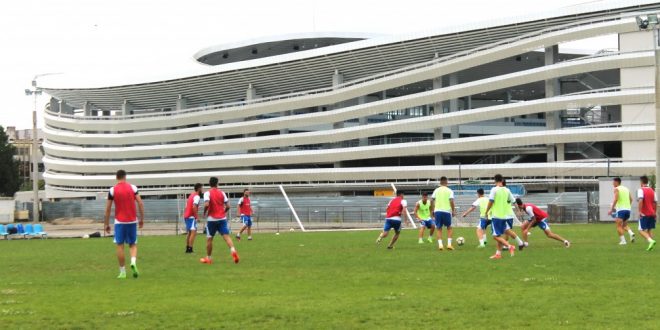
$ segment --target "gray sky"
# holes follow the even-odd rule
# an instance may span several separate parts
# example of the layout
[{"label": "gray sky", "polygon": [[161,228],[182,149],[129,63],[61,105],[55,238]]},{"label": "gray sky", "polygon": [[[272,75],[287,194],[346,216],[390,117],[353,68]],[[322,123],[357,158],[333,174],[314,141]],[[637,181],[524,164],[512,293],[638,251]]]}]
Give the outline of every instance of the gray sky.
[{"label": "gray sky", "polygon": [[[534,12],[555,10],[562,7],[595,1],[576,0],[532,1],[510,0],[466,0],[462,1],[412,0],[385,3],[381,0],[281,0],[273,1],[163,0],[159,1],[137,0],[3,0],[0,5],[0,42],[3,46],[0,56],[0,125],[31,128],[33,99],[24,95],[24,89],[29,88],[33,75],[51,72],[74,72],[117,73],[148,69],[157,70],[176,70],[181,67],[189,67],[193,53],[208,46],[279,34],[309,32],[362,32],[382,34],[402,34],[432,29],[448,25],[464,25],[469,19],[486,20],[516,16]],[[572,48],[589,48],[598,49],[616,47],[616,41],[610,37],[572,46]],[[39,99],[38,107],[40,111],[49,97],[44,96]],[[39,127],[43,123],[39,116]]]}]

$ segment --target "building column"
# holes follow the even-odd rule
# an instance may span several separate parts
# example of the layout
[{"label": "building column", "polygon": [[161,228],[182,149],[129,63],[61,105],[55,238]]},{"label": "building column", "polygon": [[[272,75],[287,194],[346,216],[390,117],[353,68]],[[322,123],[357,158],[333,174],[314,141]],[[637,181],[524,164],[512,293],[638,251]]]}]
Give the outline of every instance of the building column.
[{"label": "building column", "polygon": [[61,113],[66,114],[73,115],[73,108],[66,103],[66,101],[62,100],[59,103],[59,108]]},{"label": "building column", "polygon": [[[545,80],[545,97],[548,98],[561,95],[559,79],[554,78],[552,79]],[[546,125],[547,130],[561,129],[561,123],[559,114],[556,110],[555,112],[549,112],[545,113]],[[545,66],[557,63],[559,54],[558,45],[545,48]],[[560,158],[555,156],[555,145],[549,145],[547,151],[547,162],[554,162]],[[563,152],[561,157],[563,160]]]},{"label": "building column", "polygon": [[123,104],[122,105],[122,115],[125,116],[131,115],[134,108],[131,103],[127,100],[124,100]]},{"label": "building column", "polygon": [[[368,123],[368,117],[360,117],[358,120],[360,126],[369,124]],[[359,146],[367,146],[368,144],[368,138],[364,137],[359,139]],[[358,105],[367,103],[366,101],[366,97],[361,95],[358,99],[357,103]]]},{"label": "building column", "polygon": [[[434,135],[434,140],[443,140],[443,127],[438,127],[433,129]],[[438,89],[442,88],[442,77],[437,77],[432,80],[432,89]],[[437,115],[443,113],[442,102],[438,102],[433,104],[434,115]],[[442,154],[434,154],[434,165],[443,165],[443,159]]]},{"label": "building column", "polygon": [[83,108],[84,116],[87,117],[91,116],[91,105],[89,101],[85,101],[83,105]]},{"label": "building column", "polygon": [[[337,70],[334,71],[332,78],[332,85],[333,89],[337,89],[339,85],[343,83],[344,81],[344,77],[342,73],[341,73]],[[343,121],[341,122],[337,122],[333,123],[333,129],[337,129],[344,128],[344,123]],[[334,109],[341,108],[343,102],[342,102],[334,104],[330,107],[331,106],[328,107]],[[335,162],[334,165],[335,168],[339,168],[342,167],[340,162]],[[341,144],[338,143],[337,144],[333,144],[337,147]],[[332,143],[331,145],[328,147],[332,147]]]},{"label": "building column", "polygon": [[466,96],[464,99],[464,110],[468,110],[472,109],[472,100],[471,96]]},{"label": "building column", "polygon": [[[249,84],[246,93],[246,95],[245,100],[248,105],[252,100],[258,99],[260,97],[257,94],[257,89],[251,84]],[[248,134],[244,134],[243,137],[252,137],[256,136],[256,133],[252,133]],[[242,120],[245,121],[250,121],[255,119],[255,117],[247,117]],[[246,151],[249,153],[256,153],[256,149],[250,149]]]},{"label": "building column", "polygon": [[187,99],[180,94],[179,94],[176,101],[175,110],[178,111],[188,108]]},{"label": "building column", "polygon": [[[459,110],[458,107],[458,99],[452,99],[450,100],[449,101],[449,112],[455,112]],[[455,125],[456,126],[450,126],[451,138],[454,139],[459,138],[459,126]],[[458,77],[457,73],[453,73],[449,75],[449,86],[453,86],[458,84]]]},{"label": "building column", "polygon": [[50,111],[54,113],[59,113],[60,111],[60,104],[58,100],[52,97],[51,96],[50,103]]}]

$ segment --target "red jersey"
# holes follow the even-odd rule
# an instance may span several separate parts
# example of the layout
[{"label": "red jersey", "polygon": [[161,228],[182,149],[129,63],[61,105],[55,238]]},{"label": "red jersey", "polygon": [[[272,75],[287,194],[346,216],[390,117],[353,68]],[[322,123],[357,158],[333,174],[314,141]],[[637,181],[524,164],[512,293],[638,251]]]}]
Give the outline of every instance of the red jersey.
[{"label": "red jersey", "polygon": [[641,213],[645,216],[656,217],[656,209],[654,205],[657,201],[655,193],[653,189],[649,187],[641,187],[638,192],[638,199],[642,200],[642,204]]},{"label": "red jersey", "polygon": [[[549,214],[539,208],[535,205],[530,203],[524,203],[523,205],[527,213],[531,216],[533,215],[537,221],[540,221],[548,218]],[[531,207],[531,211],[530,213],[530,209]]]},{"label": "red jersey", "polygon": [[115,218],[117,222],[126,223],[133,223],[137,221],[136,208],[136,195],[138,195],[138,191],[137,187],[126,182],[120,182],[111,188],[107,198],[113,201],[115,206]]},{"label": "red jersey", "polygon": [[204,201],[209,203],[208,208],[208,216],[218,220],[226,219],[225,205],[228,201],[226,194],[217,188],[212,188],[204,194]]},{"label": "red jersey", "polygon": [[398,197],[393,198],[388,204],[386,212],[386,219],[392,219],[401,218],[401,216],[403,209],[406,205],[406,201],[401,197],[397,196]]},{"label": "red jersey", "polygon": [[238,202],[239,206],[239,211],[241,215],[250,216],[252,211],[251,206],[251,202],[249,197],[241,197]]},{"label": "red jersey", "polygon": [[198,214],[194,211],[193,207],[199,205],[200,198],[198,192],[194,192],[189,195],[189,196],[187,200],[186,207],[184,213],[184,218],[187,219],[192,217],[193,218],[197,219]]}]

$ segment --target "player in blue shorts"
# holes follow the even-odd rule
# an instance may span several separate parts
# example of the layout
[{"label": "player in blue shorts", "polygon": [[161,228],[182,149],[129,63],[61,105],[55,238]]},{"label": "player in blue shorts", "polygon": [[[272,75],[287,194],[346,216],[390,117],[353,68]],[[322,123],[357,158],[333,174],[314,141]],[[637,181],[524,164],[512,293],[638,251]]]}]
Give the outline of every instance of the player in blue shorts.
[{"label": "player in blue shorts", "polygon": [[189,195],[184,212],[184,218],[186,229],[187,234],[186,241],[186,253],[193,253],[194,240],[196,236],[197,230],[197,225],[198,209],[202,195],[202,184],[197,182],[194,186],[194,191]]},{"label": "player in blue shorts", "polygon": [[455,210],[454,193],[448,186],[448,179],[444,176],[440,178],[440,187],[436,188],[431,197],[432,197],[433,202],[431,206],[431,212],[434,213],[438,245],[438,250],[443,250],[442,231],[443,226],[447,228],[447,249],[451,251],[454,249],[452,245],[452,237],[453,233],[452,224],[452,217],[456,215]]},{"label": "player in blue shorts", "polygon": [[485,233],[485,231],[490,224],[491,226],[491,220],[488,220],[485,212],[487,208],[489,200],[488,198],[484,196],[484,191],[481,187],[477,191],[477,198],[469,209],[462,214],[463,219],[464,218],[478,207],[480,212],[480,217],[477,226],[476,232],[479,243],[478,248],[484,248],[487,243],[487,236]]},{"label": "player in blue shorts", "polygon": [[239,232],[237,233],[236,238],[240,241],[242,233],[247,229],[248,236],[248,240],[252,240],[252,230],[251,232],[253,211],[251,204],[250,193],[249,189],[244,189],[243,196],[239,199],[237,212],[243,224],[243,225]]},{"label": "player in blue shorts", "polygon": [[402,191],[398,191],[396,197],[390,200],[387,206],[386,213],[386,217],[385,222],[382,233],[378,236],[377,243],[379,244],[383,238],[387,237],[390,230],[394,229],[395,233],[387,247],[389,249],[393,249],[395,244],[398,239],[401,230],[402,216],[404,212],[408,213],[406,200],[404,199],[404,195]]},{"label": "player in blue shorts", "polygon": [[653,237],[652,230],[655,229],[656,223],[657,197],[653,188],[649,187],[649,178],[643,175],[640,179],[641,187],[638,191],[637,198],[638,196],[638,206],[640,215],[639,226],[639,233],[647,240],[648,244],[647,251],[653,250],[656,244],[656,242]]},{"label": "player in blue shorts", "polygon": [[634,232],[629,228],[628,223],[631,214],[632,196],[627,188],[621,185],[621,179],[617,177],[613,179],[614,193],[614,199],[611,206],[611,209],[608,213],[608,215],[614,215],[620,241],[619,245],[626,245],[625,232],[627,231],[630,237],[631,243],[634,243],[635,239]]},{"label": "player in blue shorts", "polygon": [[428,243],[433,243],[433,234],[435,230],[435,224],[430,211],[431,203],[428,199],[428,193],[422,193],[422,199],[417,202],[413,212],[416,218],[420,223],[420,227],[418,239],[418,244],[424,244],[423,237],[425,229],[429,229]]}]

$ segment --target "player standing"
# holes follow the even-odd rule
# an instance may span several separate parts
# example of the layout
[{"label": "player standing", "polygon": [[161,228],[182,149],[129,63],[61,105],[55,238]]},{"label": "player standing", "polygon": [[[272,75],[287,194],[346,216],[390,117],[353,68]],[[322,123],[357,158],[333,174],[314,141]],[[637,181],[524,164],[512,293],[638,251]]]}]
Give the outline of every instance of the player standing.
[{"label": "player standing", "polygon": [[422,193],[422,199],[417,202],[413,212],[416,218],[420,223],[420,227],[418,241],[419,244],[424,244],[423,237],[425,229],[429,229],[428,243],[433,243],[433,234],[435,230],[435,226],[432,218],[430,209],[431,207],[431,203],[428,199],[428,193]]},{"label": "player standing", "polygon": [[648,186],[649,180],[647,176],[642,176],[640,179],[641,187],[638,191],[637,195],[638,199],[638,204],[640,216],[639,225],[639,233],[647,240],[648,244],[647,251],[653,250],[657,242],[653,238],[652,229],[655,229],[656,221],[657,196],[652,188]]},{"label": "player standing", "polygon": [[[111,230],[109,223],[109,219],[113,202],[115,206],[114,238],[113,242],[116,244],[116,252],[119,264],[120,272],[117,278],[122,279],[126,279],[124,244],[129,244],[129,250],[131,258],[130,266],[132,271],[133,277],[137,278],[139,274],[136,262],[137,256],[137,227],[142,228],[144,219],[144,208],[142,200],[138,193],[137,187],[126,182],[126,172],[119,169],[116,173],[117,184],[111,188],[108,194],[105,211],[104,222],[105,231],[109,234]],[[136,203],[139,214],[139,219],[136,214]]]},{"label": "player standing", "polygon": [[530,229],[536,226],[543,230],[547,237],[562,242],[567,248],[570,247],[570,242],[562,237],[552,232],[547,222],[548,214],[532,203],[523,203],[521,199],[517,197],[516,204],[520,211],[525,212],[530,218],[530,220],[525,220],[522,225],[522,233],[524,242],[528,243],[528,234]]},{"label": "player standing", "polygon": [[237,212],[243,224],[239,232],[236,236],[236,239],[240,241],[241,235],[246,229],[248,234],[248,240],[252,240],[251,230],[252,224],[252,216],[253,210],[251,206],[250,193],[249,189],[244,189],[243,196],[239,199]]},{"label": "player standing", "polygon": [[404,194],[402,191],[398,191],[395,198],[391,199],[387,206],[385,223],[382,232],[377,239],[377,243],[380,243],[382,239],[388,236],[390,230],[394,228],[395,234],[387,247],[389,249],[393,249],[394,245],[398,239],[401,230],[402,216],[405,211],[406,215],[408,213],[407,206],[407,202],[404,198]]},{"label": "player standing", "polygon": [[631,243],[634,243],[635,239],[634,232],[629,227],[627,222],[630,218],[631,212],[632,197],[629,191],[629,189],[621,185],[621,179],[617,177],[613,179],[614,193],[614,199],[608,215],[612,215],[614,214],[620,241],[619,245],[626,245],[625,232],[627,231],[630,237]]},{"label": "player standing", "polygon": [[231,255],[235,263],[239,263],[239,258],[230,236],[229,226],[226,215],[230,208],[230,203],[226,194],[217,187],[219,178],[211,177],[209,183],[211,188],[204,194],[204,215],[207,216],[206,232],[207,236],[207,256],[200,259],[201,263],[209,264],[213,263],[211,258],[213,247],[213,238],[219,231],[230,250]]},{"label": "player standing", "polygon": [[452,218],[455,214],[454,193],[451,189],[447,187],[448,183],[448,179],[444,176],[440,178],[440,187],[436,188],[432,195],[432,199],[434,202],[431,206],[431,211],[434,215],[437,235],[438,247],[439,250],[443,250],[442,231],[443,226],[447,228],[447,250],[453,250],[452,241],[452,236],[453,232],[452,227]]},{"label": "player standing", "polygon": [[491,228],[494,239],[497,241],[497,249],[495,254],[489,258],[494,259],[501,259],[501,253],[503,248],[509,250],[511,256],[514,256],[515,251],[515,247],[509,244],[502,236],[510,230],[507,220],[511,210],[511,204],[515,199],[509,190],[503,186],[503,176],[497,173],[494,177],[496,187],[492,187],[489,197],[489,202],[485,213],[487,218],[492,215],[492,221]]},{"label": "player standing", "polygon": [[477,208],[479,208],[480,215],[480,219],[476,230],[477,237],[479,241],[478,248],[484,248],[487,243],[487,236],[485,231],[490,224],[491,226],[491,220],[488,220],[485,213],[488,206],[489,199],[484,196],[484,191],[481,187],[477,191],[477,198],[469,209],[462,214],[462,217],[465,218],[466,216]]},{"label": "player standing", "polygon": [[198,207],[201,199],[202,191],[202,184],[197,182],[194,186],[194,190],[188,197],[184,213],[184,218],[186,229],[187,234],[186,239],[186,253],[193,253],[194,242],[196,235],[197,231],[197,227]]}]

